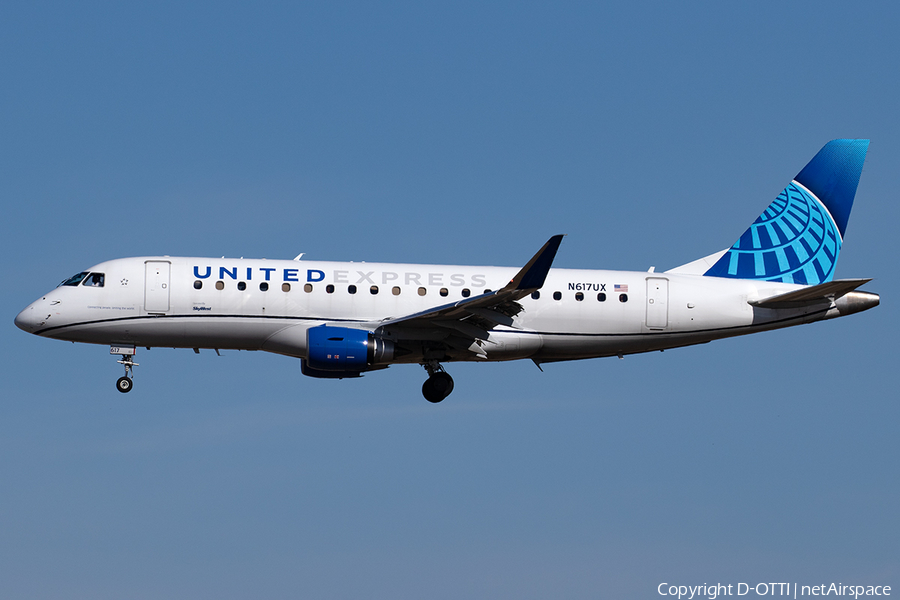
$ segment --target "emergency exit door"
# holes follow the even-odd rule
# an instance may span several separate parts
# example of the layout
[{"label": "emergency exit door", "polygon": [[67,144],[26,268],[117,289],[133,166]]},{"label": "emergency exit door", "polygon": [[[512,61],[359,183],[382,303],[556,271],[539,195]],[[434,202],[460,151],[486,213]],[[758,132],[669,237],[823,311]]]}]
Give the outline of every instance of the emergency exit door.
[{"label": "emergency exit door", "polygon": [[647,286],[646,326],[650,329],[663,329],[667,327],[668,315],[668,280],[664,278],[647,278],[646,282]]},{"label": "emergency exit door", "polygon": [[145,310],[148,312],[165,312],[169,310],[169,303],[170,263],[167,261],[146,261],[145,266]]}]

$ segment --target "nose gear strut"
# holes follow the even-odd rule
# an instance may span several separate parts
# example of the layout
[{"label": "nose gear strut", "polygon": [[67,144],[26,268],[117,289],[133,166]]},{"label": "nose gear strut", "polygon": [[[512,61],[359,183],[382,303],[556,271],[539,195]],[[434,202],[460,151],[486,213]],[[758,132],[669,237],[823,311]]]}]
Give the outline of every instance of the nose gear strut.
[{"label": "nose gear strut", "polygon": [[121,359],[116,362],[125,366],[125,375],[117,380],[116,385],[117,390],[123,393],[129,392],[133,387],[133,382],[131,378],[133,368],[140,365],[132,360],[137,351],[134,346],[128,347],[110,346],[110,354],[121,356]]}]

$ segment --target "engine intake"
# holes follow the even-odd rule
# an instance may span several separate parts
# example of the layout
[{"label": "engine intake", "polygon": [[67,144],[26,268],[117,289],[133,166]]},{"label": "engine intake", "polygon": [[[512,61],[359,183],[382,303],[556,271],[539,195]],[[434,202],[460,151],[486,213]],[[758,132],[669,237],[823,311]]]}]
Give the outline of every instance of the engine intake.
[{"label": "engine intake", "polygon": [[394,345],[392,341],[382,339],[365,330],[321,325],[307,330],[307,341],[308,355],[305,361],[309,368],[318,371],[362,372],[374,365],[388,363],[394,358]]}]

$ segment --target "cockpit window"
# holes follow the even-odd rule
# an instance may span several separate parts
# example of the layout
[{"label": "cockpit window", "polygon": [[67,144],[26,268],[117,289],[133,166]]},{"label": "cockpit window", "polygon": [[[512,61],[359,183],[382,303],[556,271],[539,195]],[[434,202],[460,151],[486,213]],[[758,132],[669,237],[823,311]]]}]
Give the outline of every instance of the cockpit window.
[{"label": "cockpit window", "polygon": [[103,273],[90,273],[84,280],[82,285],[90,287],[103,287],[105,277]]},{"label": "cockpit window", "polygon": [[80,284],[89,274],[88,272],[81,272],[61,282],[57,287],[64,286],[76,286]]}]

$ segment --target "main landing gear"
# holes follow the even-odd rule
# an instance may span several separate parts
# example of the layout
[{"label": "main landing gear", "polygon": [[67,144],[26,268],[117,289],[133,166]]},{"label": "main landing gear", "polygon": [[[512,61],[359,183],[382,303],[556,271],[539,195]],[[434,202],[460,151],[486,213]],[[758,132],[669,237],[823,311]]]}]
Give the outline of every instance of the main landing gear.
[{"label": "main landing gear", "polygon": [[423,383],[422,392],[425,399],[432,403],[439,403],[448,396],[453,391],[454,383],[452,378],[441,366],[437,361],[431,361],[423,365],[430,377]]},{"label": "main landing gear", "polygon": [[130,376],[132,372],[133,367],[140,365],[132,360],[136,352],[136,347],[120,347],[112,346],[109,354],[122,356],[117,362],[125,366],[125,375],[117,380],[116,384],[116,388],[119,392],[126,393],[130,391],[133,387],[133,382]]}]

